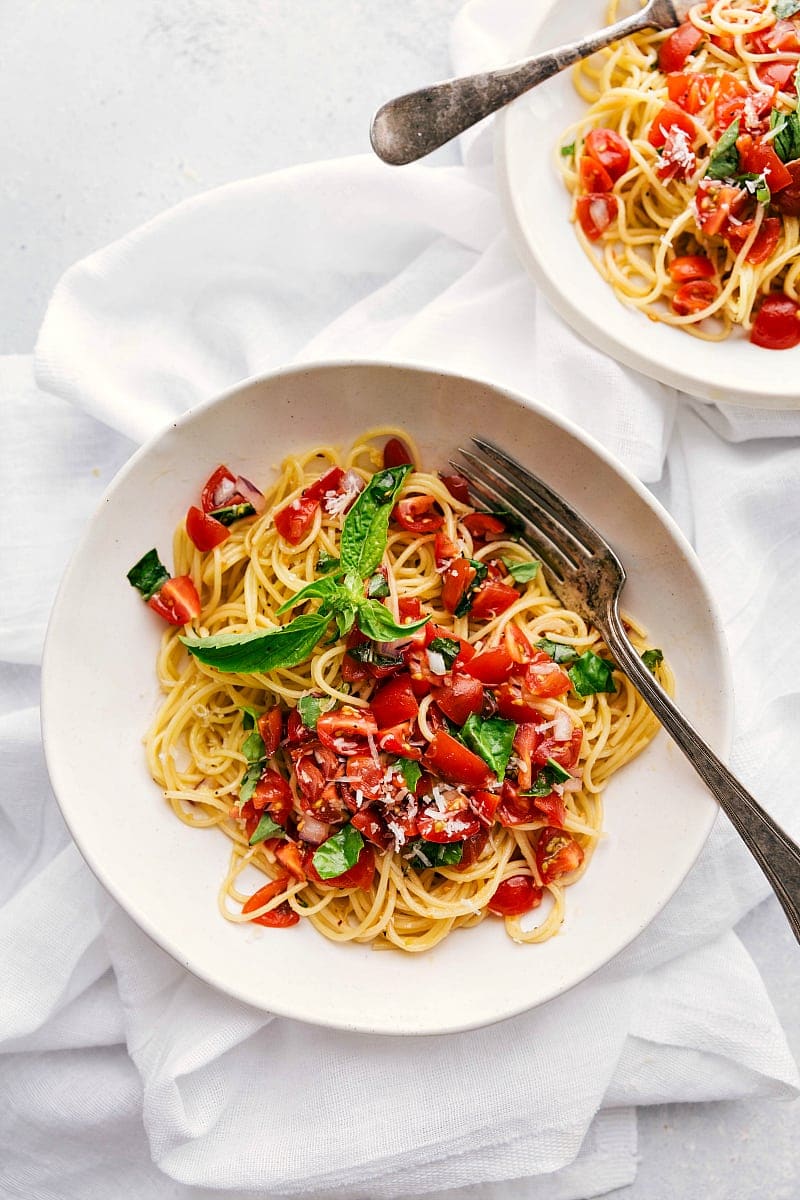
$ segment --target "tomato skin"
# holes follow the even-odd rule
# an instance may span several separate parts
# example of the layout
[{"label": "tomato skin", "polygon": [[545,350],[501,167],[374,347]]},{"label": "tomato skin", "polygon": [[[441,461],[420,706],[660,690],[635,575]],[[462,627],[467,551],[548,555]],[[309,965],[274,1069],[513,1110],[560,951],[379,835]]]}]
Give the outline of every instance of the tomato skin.
[{"label": "tomato skin", "polygon": [[502,826],[507,828],[534,823],[542,819],[541,813],[536,808],[539,798],[521,795],[521,790],[506,779],[503,785],[500,804],[497,810],[496,819]]},{"label": "tomato skin", "polygon": [[358,754],[350,757],[346,765],[345,774],[351,782],[349,786],[353,791],[360,790],[367,800],[376,800],[382,795],[384,770],[382,766],[375,762],[371,754]]},{"label": "tomato skin", "polygon": [[442,602],[446,611],[454,613],[466,592],[476,577],[476,570],[466,558],[457,558],[450,565],[443,574],[442,595]]},{"label": "tomato skin", "polygon": [[579,169],[580,184],[584,191],[596,193],[610,192],[613,187],[613,180],[603,166],[587,155],[583,155],[580,160]]},{"label": "tomato skin", "polygon": [[374,808],[368,806],[359,810],[351,816],[351,823],[362,835],[368,841],[385,850],[392,844],[393,839],[384,819]]},{"label": "tomato skin", "polygon": [[297,545],[306,537],[312,526],[319,504],[317,500],[301,495],[274,514],[274,525],[281,537],[290,545]]},{"label": "tomato skin", "polygon": [[282,733],[282,715],[280,706],[276,705],[260,715],[257,721],[257,728],[264,744],[266,757],[271,758],[276,752],[280,744]]},{"label": "tomato skin", "polygon": [[505,682],[519,665],[505,647],[501,646],[478,653],[462,668],[464,673],[484,684],[495,685]]},{"label": "tomato skin", "polygon": [[370,707],[378,726],[381,730],[415,718],[419,710],[418,702],[413,692],[409,673],[405,672],[395,676],[380,687],[370,700]]},{"label": "tomato skin", "polygon": [[185,522],[187,535],[200,552],[207,552],[223,542],[230,536],[230,530],[222,523],[195,506],[191,506],[187,513]]},{"label": "tomato skin", "polygon": [[395,507],[392,513],[392,519],[403,529],[409,532],[420,534],[431,533],[441,529],[444,523],[444,517],[442,513],[436,510],[434,497],[427,495],[417,495],[400,501]]},{"label": "tomato skin", "polygon": [[[242,913],[248,913],[256,910],[273,899],[287,889],[291,882],[288,876],[282,876],[257,891],[243,904]],[[268,927],[277,928],[293,926],[299,922],[299,914],[294,911],[287,902],[283,902],[274,909],[257,917],[251,918],[251,921]]]},{"label": "tomato skin", "polygon": [[166,581],[158,592],[147,601],[148,606],[172,625],[180,626],[197,617],[201,610],[200,599],[192,579],[188,576],[179,576]]},{"label": "tomato skin", "polygon": [[577,869],[583,861],[584,853],[579,844],[563,830],[548,826],[542,830],[535,851],[536,864],[543,883],[548,883]]},{"label": "tomato skin", "polygon": [[668,268],[671,279],[678,283],[684,283],[702,279],[709,279],[715,276],[715,268],[709,257],[696,255],[680,256],[673,259]]},{"label": "tomato skin", "polygon": [[489,911],[500,916],[519,916],[539,906],[543,896],[543,890],[529,875],[515,875],[502,881],[487,905]]},{"label": "tomato skin", "polygon": [[418,596],[403,596],[398,598],[398,610],[399,618],[401,623],[409,620],[415,621],[420,619],[422,615],[421,602]]},{"label": "tomato skin", "polygon": [[349,888],[368,889],[371,885],[374,877],[375,867],[375,854],[371,844],[365,843],[360,852],[359,857],[355,865],[340,875],[326,879],[321,878],[313,865],[312,856],[309,854],[305,867],[307,877],[318,885],[340,889]]},{"label": "tomato skin", "polygon": [[489,830],[494,822],[501,797],[500,792],[491,792],[483,789],[479,789],[470,796],[470,804],[477,817]]},{"label": "tomato skin", "polygon": [[499,518],[490,513],[477,512],[465,516],[461,521],[469,532],[474,542],[488,541],[503,537],[506,533],[506,524]]},{"label": "tomato skin", "polygon": [[505,583],[492,581],[487,579],[479,588],[473,600],[470,611],[476,619],[486,620],[498,616],[512,605],[520,596],[519,592]]},{"label": "tomato skin", "polygon": [[424,811],[419,814],[417,821],[419,833],[425,840],[439,844],[450,844],[473,836],[480,831],[479,818],[467,809],[444,813]]},{"label": "tomato skin", "polygon": [[469,484],[465,477],[457,473],[449,474],[444,474],[440,473],[439,478],[453,497],[462,504],[470,504]]},{"label": "tomato skin", "polygon": [[577,217],[584,233],[588,239],[596,242],[610,226],[618,212],[618,201],[615,196],[604,193],[591,193],[577,198],[576,205]]},{"label": "tomato skin", "polygon": [[[780,238],[783,225],[780,217],[764,217],[758,232],[745,258],[746,262],[755,265],[763,263],[771,257]],[[752,232],[755,222],[753,220],[734,226],[729,223],[724,234],[725,240],[735,254],[739,253]]]},{"label": "tomato skin", "polygon": [[383,450],[383,465],[384,469],[405,465],[414,465],[410,452],[405,444],[399,438],[391,437],[386,443]]},{"label": "tomato skin", "polygon": [[776,350],[792,348],[800,343],[800,305],[793,299],[781,293],[772,293],[765,298],[757,314],[750,337],[752,343],[763,348]]},{"label": "tomato skin", "polygon": [[463,745],[444,730],[437,730],[422,758],[424,765],[450,783],[478,789],[483,788],[491,781],[492,775],[484,760]]},{"label": "tomato skin", "polygon": [[681,285],[677,290],[671,300],[671,306],[674,312],[679,315],[695,314],[702,311],[710,305],[718,294],[718,287],[710,280],[702,279],[688,282]]},{"label": "tomato skin", "polygon": [[524,694],[521,680],[514,677],[499,687],[494,695],[499,715],[506,719],[519,723],[535,722],[542,719],[542,713],[529,694]]},{"label": "tomato skin", "polygon": [[364,744],[368,736],[378,734],[378,725],[370,708],[357,708],[345,705],[339,709],[321,714],[317,722],[317,735],[322,745],[339,755],[349,756],[364,753]]},{"label": "tomato skin", "polygon": [[691,117],[678,105],[669,100],[656,115],[648,133],[648,141],[654,148],[660,148],[664,146],[667,139],[667,133],[670,128],[677,127],[687,134],[690,139],[694,140],[698,129]]},{"label": "tomato skin", "polygon": [[748,133],[737,138],[736,145],[740,155],[740,167],[743,172],[757,175],[764,173],[768,180],[771,193],[776,194],[793,182],[792,174],[785,166],[776,153],[771,144],[755,141]]},{"label": "tomato skin", "polygon": [[717,94],[714,105],[715,122],[720,131],[724,130],[738,118],[742,117],[746,98],[752,94],[746,84],[729,73],[725,72],[720,76]]},{"label": "tomato skin", "polygon": [[436,703],[446,717],[458,725],[463,725],[470,715],[482,712],[484,700],[484,690],[483,683],[464,674],[455,674],[451,679],[435,690]]},{"label": "tomato skin", "polygon": [[704,34],[687,20],[667,37],[660,47],[658,57],[660,71],[667,73],[681,70],[690,54],[694,52],[703,40]]},{"label": "tomato skin", "polygon": [[605,171],[612,182],[620,178],[628,168],[630,160],[630,150],[628,145],[620,135],[611,129],[600,127],[589,132],[584,142],[584,152]]},{"label": "tomato skin", "polygon": [[571,681],[567,673],[543,651],[537,649],[526,667],[523,683],[523,694],[528,697],[553,698],[563,695],[571,689]]}]

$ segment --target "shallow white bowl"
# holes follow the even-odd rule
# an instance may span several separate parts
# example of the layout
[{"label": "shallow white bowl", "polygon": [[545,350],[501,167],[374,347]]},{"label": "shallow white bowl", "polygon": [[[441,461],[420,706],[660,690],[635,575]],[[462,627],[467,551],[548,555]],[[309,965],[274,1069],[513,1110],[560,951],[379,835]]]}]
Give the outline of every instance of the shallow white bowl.
[{"label": "shallow white bowl", "polygon": [[[497,120],[495,148],[497,179],[512,236],[522,261],[556,310],[578,333],[607,354],[651,377],[707,400],[738,403],[763,408],[800,408],[800,348],[777,352],[753,346],[743,335],[733,335],[722,343],[707,343],[669,325],[653,322],[640,312],[621,303],[585,255],[570,220],[571,199],[553,162],[566,127],[585,113],[586,105],[574,89],[569,69],[531,91],[502,112]],[[531,55],[577,39],[606,25],[604,0],[588,0],[579,4],[542,0],[530,50]]]},{"label": "shallow white bowl", "polygon": [[294,368],[251,382],[192,411],[137,453],[112,483],[65,575],[50,622],[43,665],[43,726],[48,767],[65,819],[86,860],[110,893],[149,935],[188,969],[224,992],[266,1010],[320,1024],[380,1033],[439,1033],[487,1024],[546,1001],[595,971],[643,929],[675,891],[701,848],[715,818],[716,806],[665,734],[614,779],[606,792],[607,834],[583,880],[568,892],[567,920],[559,936],[540,946],[516,946],[495,919],[456,933],[428,954],[412,956],[332,944],[303,923],[287,931],[230,924],[219,915],[215,897],[228,858],[229,840],[217,830],[192,830],[176,819],[146,770],[142,738],[159,700],[154,665],[162,625],[132,591],[124,575],[145,550],[156,545],[169,566],[172,530],[220,460],[264,484],[286,452],[326,442],[346,444],[359,432],[381,423],[402,422],[417,439],[426,464],[438,468],[470,434],[488,434],[555,486],[609,537],[630,572],[624,606],[645,623],[675,669],[682,707],[720,754],[728,748],[731,708],[729,672],[721,629],[691,550],[675,526],[639,483],[590,440],[540,407],[485,383],[408,367],[347,363]]}]

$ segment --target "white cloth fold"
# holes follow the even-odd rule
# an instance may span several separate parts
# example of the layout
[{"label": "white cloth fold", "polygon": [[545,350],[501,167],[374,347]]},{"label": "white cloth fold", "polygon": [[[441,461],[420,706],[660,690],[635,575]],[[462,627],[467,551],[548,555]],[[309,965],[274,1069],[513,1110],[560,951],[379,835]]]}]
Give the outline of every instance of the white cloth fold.
[{"label": "white cloth fold", "polygon": [[[227,1194],[360,1200],[440,1194],[458,1200],[479,1194],[492,1200],[579,1200],[628,1183],[635,1175],[635,1104],[795,1094],[798,1076],[762,981],[731,928],[769,889],[727,822],[719,820],[693,872],[649,929],[601,972],[550,1004],[495,1027],[450,1037],[394,1040],[310,1028],[233,1003],[188,975],[143,935],[90,878],[58,817],[41,759],[36,712],[37,669],[45,623],[65,560],[105,485],[135,446],[186,408],[237,381],[292,359],[378,357],[450,367],[528,392],[591,432],[651,486],[693,540],[725,620],[735,670],[737,721],[733,767],[797,837],[800,821],[780,780],[788,778],[800,698],[791,666],[800,648],[791,583],[799,565],[800,444],[796,416],[700,405],[615,363],[584,344],[550,310],[514,258],[486,169],[417,167],[393,171],[365,157],[307,166],[227,186],[183,204],[69,270],[56,289],[38,342],[35,383],[28,359],[0,360],[0,392],[5,400],[4,476],[26,484],[8,489],[6,551],[0,558],[0,758],[8,785],[0,799],[0,944],[6,984],[0,1004],[0,1094],[14,1101],[0,1139],[0,1192],[11,1195],[100,1197],[117,1191],[108,1164],[117,1156],[136,1196],[180,1198]],[[513,56],[523,48],[528,19],[520,0],[481,0],[466,6],[453,35],[458,68]],[[488,161],[487,134],[477,131],[467,147],[470,163]],[[49,524],[27,520],[31,489]],[[770,627],[781,630],[780,654],[763,639]],[[71,1171],[73,1191],[59,1190],[59,1174]]]}]

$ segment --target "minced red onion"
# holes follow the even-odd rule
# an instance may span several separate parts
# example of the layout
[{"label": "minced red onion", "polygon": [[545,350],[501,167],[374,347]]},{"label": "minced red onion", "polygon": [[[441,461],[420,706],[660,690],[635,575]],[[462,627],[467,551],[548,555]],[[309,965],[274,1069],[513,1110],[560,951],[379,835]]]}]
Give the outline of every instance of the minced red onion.
[{"label": "minced red onion", "polygon": [[265,506],[265,498],[262,492],[250,481],[247,478],[240,475],[231,486],[231,491],[237,491],[243,496],[245,500],[251,504],[257,514],[263,513]]},{"label": "minced red onion", "polygon": [[443,676],[447,674],[447,667],[443,656],[441,652],[432,650],[429,647],[426,652],[429,666],[432,673],[438,676]]},{"label": "minced red onion", "polygon": [[564,710],[558,709],[555,715],[553,725],[553,734],[554,740],[561,742],[570,740],[572,734],[573,724],[569,715]]},{"label": "minced red onion", "polygon": [[562,785],[562,791],[566,793],[569,792],[576,792],[580,790],[582,786],[582,780],[572,775],[569,780],[565,780]]},{"label": "minced red onion", "polygon": [[313,845],[319,845],[330,837],[331,825],[321,821],[315,817],[306,813],[299,829],[299,835],[302,840]]}]

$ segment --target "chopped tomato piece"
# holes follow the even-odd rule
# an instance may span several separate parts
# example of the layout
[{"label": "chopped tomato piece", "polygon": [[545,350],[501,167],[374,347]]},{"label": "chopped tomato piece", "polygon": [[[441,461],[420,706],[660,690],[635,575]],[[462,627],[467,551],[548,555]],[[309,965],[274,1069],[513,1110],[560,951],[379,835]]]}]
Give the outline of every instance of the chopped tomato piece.
[{"label": "chopped tomato piece", "polygon": [[386,729],[382,729],[377,735],[376,740],[378,747],[386,752],[414,760],[419,760],[422,755],[422,750],[412,742],[412,721],[407,721]]},{"label": "chopped tomato piece", "polygon": [[501,798],[500,793],[492,792],[483,789],[479,789],[471,795],[470,802],[473,810],[482,822],[490,828],[493,823]]},{"label": "chopped tomato piece", "polygon": [[414,465],[410,452],[405,444],[398,438],[392,437],[386,442],[383,452],[383,465],[384,469],[405,465]]},{"label": "chopped tomato piece", "polygon": [[500,805],[497,810],[497,819],[502,826],[509,827],[531,824],[542,820],[542,814],[535,808],[540,798],[521,795],[521,790],[506,779],[503,785]]},{"label": "chopped tomato piece", "polygon": [[740,167],[743,172],[756,175],[765,174],[771,193],[776,194],[793,182],[792,174],[779,158],[771,144],[755,141],[748,133],[737,138],[736,145],[740,155]]},{"label": "chopped tomato piece", "polygon": [[301,495],[279,510],[274,515],[274,521],[275,527],[282,538],[291,545],[297,545],[306,537],[313,524],[315,515],[319,506],[319,502],[312,498]]},{"label": "chopped tomato piece", "polygon": [[534,653],[534,648],[525,634],[519,626],[509,621],[504,630],[504,637],[506,649],[514,661],[521,664],[530,661]]},{"label": "chopped tomato piece", "polygon": [[718,295],[717,285],[709,280],[694,280],[684,284],[678,288],[671,300],[671,305],[674,312],[679,315],[686,315],[699,313],[708,307]]},{"label": "chopped tomato piece", "polygon": [[683,131],[692,142],[695,138],[697,131],[696,125],[690,116],[678,105],[669,100],[657,114],[650,128],[648,135],[648,141],[655,149],[665,146],[670,128],[677,128]]},{"label": "chopped tomato piece", "polygon": [[532,659],[527,665],[523,682],[523,691],[527,697],[556,697],[564,694],[571,688],[571,681],[566,672],[543,651],[535,650]]},{"label": "chopped tomato piece", "polygon": [[251,799],[254,810],[258,813],[268,807],[271,816],[279,824],[284,824],[292,810],[292,793],[288,783],[274,768],[265,768],[256,786]]},{"label": "chopped tomato piece", "polygon": [[454,499],[464,504],[470,504],[469,483],[465,477],[457,473],[451,474],[440,474],[439,477]]},{"label": "chopped tomato piece", "polygon": [[310,741],[313,735],[311,730],[304,724],[297,708],[290,710],[287,718],[286,729],[286,742],[290,745],[298,745],[304,742]]},{"label": "chopped tomato piece", "polygon": [[719,234],[727,224],[730,216],[735,215],[747,201],[747,193],[740,188],[717,183],[704,178],[699,184],[695,199],[695,206],[697,223],[702,232],[708,236]]},{"label": "chopped tomato piece", "polygon": [[772,199],[772,206],[784,215],[791,216],[800,216],[800,159],[796,159],[784,164],[792,177],[792,182],[781,190],[779,194]]},{"label": "chopped tomato piece", "polygon": [[350,823],[370,842],[385,850],[392,844],[393,838],[383,817],[375,808],[368,806],[359,810],[352,815]]},{"label": "chopped tomato piece", "polygon": [[563,798],[554,790],[548,795],[535,798],[535,804],[538,811],[550,825],[562,828],[566,819],[567,811]]},{"label": "chopped tomato piece", "polygon": [[405,672],[395,676],[380,687],[370,700],[370,706],[379,729],[384,729],[415,718],[419,710],[418,702],[413,692],[409,673]]},{"label": "chopped tomato piece", "polygon": [[178,626],[185,624],[199,615],[201,610],[200,599],[192,579],[188,576],[180,576],[166,581],[158,592],[147,601],[148,606],[171,624]]},{"label": "chopped tomato piece", "polygon": [[714,265],[708,257],[697,255],[680,256],[673,259],[668,268],[671,279],[678,283],[684,283],[696,280],[713,278],[716,272]]},{"label": "chopped tomato piece", "polygon": [[451,613],[455,612],[475,578],[476,570],[466,558],[456,558],[443,573],[442,602],[445,610]]},{"label": "chopped tomato piece", "polygon": [[695,51],[703,40],[704,34],[687,20],[667,37],[659,49],[658,61],[660,69],[665,73],[677,71],[682,69],[689,55]]},{"label": "chopped tomato piece", "polygon": [[618,212],[618,201],[615,196],[602,193],[591,193],[577,198],[576,209],[579,222],[586,236],[593,241],[598,240],[611,224]]},{"label": "chopped tomato piece", "polygon": [[605,168],[589,156],[584,154],[581,158],[579,166],[579,177],[581,186],[584,191],[596,193],[610,192],[613,187],[613,181]]},{"label": "chopped tomato piece", "polygon": [[506,681],[518,665],[504,645],[480,653],[474,656],[463,668],[464,673],[485,684],[496,685]]},{"label": "chopped tomato piece", "polygon": [[339,755],[349,756],[363,753],[365,742],[369,735],[375,735],[378,730],[377,722],[370,708],[357,708],[345,705],[338,709],[321,714],[317,721],[317,736],[322,744]]},{"label": "chopped tomato piece", "polygon": [[384,775],[384,768],[374,760],[371,754],[357,754],[348,759],[345,770],[345,776],[353,792],[359,791],[369,800],[376,800],[382,795]]},{"label": "chopped tomato piece", "polygon": [[438,730],[429,744],[423,756],[425,766],[449,782],[463,785],[470,788],[484,788],[490,781],[492,776],[484,760],[474,753],[444,730]]},{"label": "chopped tomato piece", "polygon": [[436,703],[446,717],[458,725],[463,725],[470,715],[480,713],[483,707],[484,697],[484,688],[482,682],[463,674],[456,674],[435,691]]},{"label": "chopped tomato piece", "polygon": [[[756,265],[765,262],[771,257],[779,241],[782,230],[782,220],[778,217],[765,217],[746,256],[745,262]],[[729,223],[725,231],[725,239],[735,254],[739,253],[753,230],[755,223],[755,219],[735,225]]]},{"label": "chopped tomato piece", "polygon": [[459,551],[457,547],[449,537],[441,530],[436,533],[434,545],[434,552],[436,567],[440,570],[448,565],[453,560],[459,556]]},{"label": "chopped tomato piece", "polygon": [[522,681],[516,678],[512,678],[507,682],[501,685],[495,693],[495,698],[500,716],[518,723],[523,722],[534,722],[541,719],[542,714],[529,692],[523,693]]},{"label": "chopped tomato piece", "polygon": [[398,598],[398,610],[400,622],[413,621],[419,620],[422,615],[421,602],[418,596],[402,596]]},{"label": "chopped tomato piece", "polygon": [[548,883],[577,869],[583,861],[584,853],[580,845],[570,836],[560,829],[545,826],[540,835],[536,849],[536,863],[543,883]]},{"label": "chopped tomato piece", "polygon": [[271,758],[276,752],[280,744],[282,733],[282,715],[280,706],[276,705],[259,716],[257,723],[258,732],[264,744],[266,757]]},{"label": "chopped tomato piece", "polygon": [[463,523],[476,543],[495,540],[502,537],[506,534],[506,526],[503,520],[492,514],[481,512],[476,512],[463,517]]},{"label": "chopped tomato piece", "polygon": [[207,552],[223,542],[230,536],[230,530],[222,523],[195,506],[191,506],[188,510],[185,523],[187,534],[195,546],[202,552]]},{"label": "chopped tomato piece", "polygon": [[457,636],[450,630],[443,626],[430,622],[425,628],[425,645],[429,646],[434,639],[443,638],[458,642],[461,647],[453,665],[453,669],[460,670],[463,664],[471,659],[475,653],[474,647],[466,640]]},{"label": "chopped tomato piece", "polygon": [[708,101],[714,76],[709,74],[695,73],[674,73],[668,75],[667,84],[669,100],[677,104],[687,112],[693,115],[700,111]]},{"label": "chopped tomato piece", "polygon": [[748,47],[752,53],[765,54],[784,52],[797,53],[800,49],[800,34],[797,27],[792,20],[780,19],[767,29],[763,29],[754,34],[749,35],[747,39]]},{"label": "chopped tomato piece", "polygon": [[607,174],[614,182],[622,176],[628,168],[630,160],[630,149],[625,140],[616,132],[610,129],[601,127],[589,132],[584,143],[585,154],[592,158]]},{"label": "chopped tomato piece", "polygon": [[436,809],[428,809],[419,814],[417,823],[420,835],[427,841],[443,844],[461,841],[478,833],[480,829],[479,818],[467,809],[441,813]]},{"label": "chopped tomato piece", "polygon": [[435,507],[436,503],[434,497],[428,494],[410,497],[400,501],[395,507],[392,513],[393,520],[403,529],[409,532],[420,534],[432,533],[440,529],[444,523],[444,515]]},{"label": "chopped tomato piece", "polygon": [[488,620],[499,615],[511,606],[520,596],[519,592],[505,583],[486,580],[479,588],[472,602],[471,613],[476,619]]},{"label": "chopped tomato piece", "polygon": [[335,492],[340,491],[344,473],[341,467],[333,466],[317,480],[303,490],[302,495],[305,499],[310,499],[318,502],[322,501],[328,492]]},{"label": "chopped tomato piece", "polygon": [[725,72],[720,77],[714,106],[715,122],[720,130],[726,129],[735,120],[743,115],[745,102],[751,91],[744,83],[729,73]]},{"label": "chopped tomato piece", "polygon": [[488,826],[482,824],[478,832],[463,841],[462,846],[462,856],[460,862],[454,866],[456,870],[463,870],[467,869],[480,859],[489,838],[490,830]]},{"label": "chopped tomato piece", "polygon": [[[251,895],[242,908],[243,913],[253,912],[264,906],[291,886],[291,879],[287,876],[282,876]],[[293,926],[299,922],[299,914],[292,909],[285,900],[275,908],[258,916],[252,917],[250,921],[269,927],[277,928]]]},{"label": "chopped tomato piece", "polygon": [[751,342],[764,348],[777,350],[792,348],[800,343],[800,305],[793,299],[781,293],[774,293],[767,296],[761,305],[755,320],[750,336]]},{"label": "chopped tomato piece", "polygon": [[306,878],[306,874],[301,860],[299,846],[294,842],[281,842],[275,849],[276,859],[297,879],[303,882]]},{"label": "chopped tomato piece", "polygon": [[499,916],[519,916],[539,906],[543,896],[543,890],[529,875],[515,875],[501,882],[488,904],[489,911]]},{"label": "chopped tomato piece", "polygon": [[786,86],[793,80],[796,70],[796,63],[792,61],[760,62],[756,67],[756,73],[761,82],[767,87],[774,88],[779,90],[792,91]]},{"label": "chopped tomato piece", "polygon": [[549,758],[554,760],[567,770],[571,771],[577,764],[580,754],[583,738],[582,727],[574,726],[569,738],[564,741],[558,741],[551,736],[544,736],[537,743],[532,752],[532,762],[540,766],[544,766]]}]

